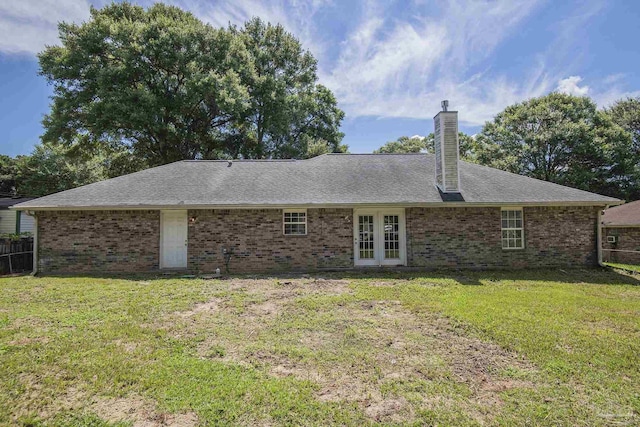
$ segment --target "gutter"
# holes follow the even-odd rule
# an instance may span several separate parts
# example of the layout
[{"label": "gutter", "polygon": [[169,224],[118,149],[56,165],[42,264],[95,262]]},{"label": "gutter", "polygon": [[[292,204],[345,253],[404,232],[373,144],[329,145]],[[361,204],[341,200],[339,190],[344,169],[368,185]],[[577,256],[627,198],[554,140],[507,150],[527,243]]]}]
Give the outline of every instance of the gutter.
[{"label": "gutter", "polygon": [[523,207],[561,207],[584,206],[600,206],[604,209],[613,205],[622,204],[624,201],[610,201],[541,202],[424,202],[420,203],[410,202],[378,203],[322,203],[258,204],[189,204],[145,205],[108,205],[48,206],[44,205],[38,206],[24,206],[16,205],[9,208],[13,209],[35,211],[82,211],[89,210],[93,211],[118,210],[152,210],[191,209],[195,210],[202,209],[221,209],[225,210],[238,209],[278,209],[301,208],[311,209],[318,208],[376,208],[380,207],[397,208],[422,207],[427,208],[472,207],[504,207],[508,206]]}]

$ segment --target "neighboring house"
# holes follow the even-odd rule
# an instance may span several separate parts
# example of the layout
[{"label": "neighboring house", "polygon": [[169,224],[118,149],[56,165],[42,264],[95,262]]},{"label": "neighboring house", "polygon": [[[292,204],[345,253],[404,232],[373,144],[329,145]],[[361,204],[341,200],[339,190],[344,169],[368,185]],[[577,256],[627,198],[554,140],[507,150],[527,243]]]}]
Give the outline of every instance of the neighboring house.
[{"label": "neighboring house", "polygon": [[619,200],[458,160],[458,112],[442,111],[435,118],[435,154],[329,154],[306,160],[182,161],[115,178],[22,203],[15,208],[32,212],[37,218],[36,248],[37,268],[44,272],[125,271],[155,271],[159,269],[182,269],[198,272],[224,271],[227,260],[232,273],[351,268],[365,266],[405,266],[423,268],[491,268],[564,267],[596,265],[599,260],[599,218],[601,211]]},{"label": "neighboring house", "polygon": [[25,202],[34,199],[32,198],[10,198],[0,198],[0,235],[9,234],[16,234],[28,232],[32,233],[34,230],[35,222],[34,217],[24,214],[21,211],[11,210],[9,208],[19,203]]},{"label": "neighboring house", "polygon": [[640,264],[640,201],[637,201],[610,208],[605,210],[602,216],[604,260],[610,262]]}]

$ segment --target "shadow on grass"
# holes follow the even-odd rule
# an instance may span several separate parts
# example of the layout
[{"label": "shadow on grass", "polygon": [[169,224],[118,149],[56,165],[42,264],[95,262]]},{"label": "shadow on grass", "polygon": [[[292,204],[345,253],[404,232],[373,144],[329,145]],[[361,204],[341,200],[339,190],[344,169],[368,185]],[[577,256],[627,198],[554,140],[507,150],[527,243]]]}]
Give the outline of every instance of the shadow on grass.
[{"label": "shadow on grass", "polygon": [[211,274],[194,274],[183,272],[113,273],[53,274],[39,274],[38,277],[89,278],[131,281],[176,280],[212,280],[287,278],[335,279],[348,280],[374,279],[389,280],[402,280],[429,279],[452,280],[462,285],[473,286],[483,286],[486,282],[509,281],[524,281],[572,283],[578,283],[600,285],[640,285],[640,276],[609,268],[594,267],[579,269],[532,269],[510,270],[423,270],[402,268],[398,269],[378,268],[300,272],[224,275],[217,277]]},{"label": "shadow on grass", "polygon": [[578,283],[600,285],[640,285],[640,276],[627,273],[609,268],[593,267],[595,268],[567,269],[558,268],[548,269],[492,270],[458,270],[454,271],[446,270],[399,270],[395,271],[385,270],[360,270],[344,272],[334,272],[326,274],[332,278],[353,279],[380,279],[395,280],[434,279],[452,280],[462,285],[473,286],[483,286],[486,282],[515,281],[557,282],[571,284]]}]

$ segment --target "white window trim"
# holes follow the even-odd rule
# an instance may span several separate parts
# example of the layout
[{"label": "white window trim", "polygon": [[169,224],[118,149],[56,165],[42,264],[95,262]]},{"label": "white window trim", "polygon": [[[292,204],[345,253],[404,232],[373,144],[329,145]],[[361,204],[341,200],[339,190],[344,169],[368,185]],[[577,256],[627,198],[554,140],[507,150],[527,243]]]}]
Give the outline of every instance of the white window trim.
[{"label": "white window trim", "polygon": [[[283,209],[282,214],[282,232],[284,236],[306,236],[308,233],[308,216],[307,209]],[[287,224],[304,224],[304,230],[305,230],[304,234],[287,234],[285,231],[286,227],[284,226]],[[287,223],[285,220],[285,213],[305,213],[304,218],[305,218],[304,222],[291,222]]]},{"label": "white window trim", "polygon": [[[501,229],[500,235],[500,239],[502,250],[520,250],[525,249],[525,223],[524,212],[522,207],[502,207],[500,214],[500,226],[501,224],[500,231]],[[502,211],[520,211],[521,215],[522,227],[520,228],[509,228],[511,227],[503,228],[502,225]],[[517,230],[522,232],[521,237],[522,244],[518,247],[504,247],[502,235],[502,231],[510,231],[512,230]]]}]

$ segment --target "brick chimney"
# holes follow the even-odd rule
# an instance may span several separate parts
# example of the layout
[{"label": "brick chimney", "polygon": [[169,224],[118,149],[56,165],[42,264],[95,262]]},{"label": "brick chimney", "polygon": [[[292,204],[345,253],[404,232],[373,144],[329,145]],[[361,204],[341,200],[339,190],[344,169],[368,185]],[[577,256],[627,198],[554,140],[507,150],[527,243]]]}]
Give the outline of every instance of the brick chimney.
[{"label": "brick chimney", "polygon": [[448,111],[448,101],[444,100],[441,104],[443,109],[434,117],[434,126],[436,166],[435,170],[436,178],[436,184],[442,193],[460,193],[460,182],[458,166],[459,156],[458,125],[458,111]]}]

